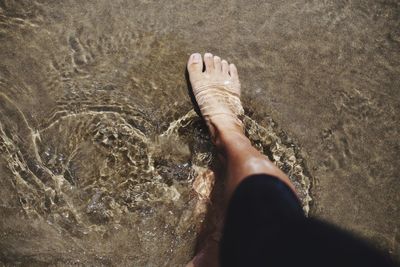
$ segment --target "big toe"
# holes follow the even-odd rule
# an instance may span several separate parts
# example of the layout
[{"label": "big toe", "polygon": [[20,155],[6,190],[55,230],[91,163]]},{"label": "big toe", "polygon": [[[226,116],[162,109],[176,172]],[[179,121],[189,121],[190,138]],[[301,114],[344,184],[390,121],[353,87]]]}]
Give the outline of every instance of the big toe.
[{"label": "big toe", "polygon": [[203,62],[201,54],[197,53],[195,53],[190,56],[190,57],[187,64],[187,68],[189,73],[190,79],[192,82],[197,80],[201,77],[203,68]]}]

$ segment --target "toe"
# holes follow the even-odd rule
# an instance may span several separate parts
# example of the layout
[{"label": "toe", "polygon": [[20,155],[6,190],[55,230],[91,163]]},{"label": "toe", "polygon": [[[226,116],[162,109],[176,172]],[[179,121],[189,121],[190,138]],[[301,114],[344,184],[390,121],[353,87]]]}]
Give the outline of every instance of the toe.
[{"label": "toe", "polygon": [[214,70],[214,62],[213,55],[210,53],[205,53],[204,58],[204,60],[206,68],[206,72],[210,73],[211,72]]},{"label": "toe", "polygon": [[214,66],[215,70],[219,71],[220,73],[222,69],[221,62],[221,58],[217,56],[214,56]]},{"label": "toe", "polygon": [[202,73],[203,65],[201,54],[197,53],[195,53],[190,56],[190,57],[187,64],[187,68],[191,76],[193,75],[197,75]]},{"label": "toe", "polygon": [[238,73],[236,66],[234,64],[230,64],[229,67],[229,72],[232,78],[233,79],[238,81],[239,80]]},{"label": "toe", "polygon": [[229,66],[227,61],[226,60],[222,60],[221,63],[222,67],[222,71],[224,74],[228,74],[229,70]]}]

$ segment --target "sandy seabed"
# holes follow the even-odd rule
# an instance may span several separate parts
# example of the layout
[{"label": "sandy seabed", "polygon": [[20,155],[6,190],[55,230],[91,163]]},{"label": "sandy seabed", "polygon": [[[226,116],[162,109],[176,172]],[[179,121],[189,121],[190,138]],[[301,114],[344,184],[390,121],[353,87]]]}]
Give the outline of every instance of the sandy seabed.
[{"label": "sandy seabed", "polygon": [[326,219],[362,236],[396,258],[400,257],[399,167],[400,57],[400,5],[398,1],[165,1],[0,1],[0,242],[0,266],[35,265],[175,266],[183,265],[192,257],[196,240],[209,203],[212,185],[223,187],[223,181],[215,180],[209,169],[217,164],[206,129],[192,107],[184,74],[187,57],[193,52],[211,52],[237,64],[241,81],[247,133],[254,145],[287,173],[299,190],[304,208],[309,215]]}]

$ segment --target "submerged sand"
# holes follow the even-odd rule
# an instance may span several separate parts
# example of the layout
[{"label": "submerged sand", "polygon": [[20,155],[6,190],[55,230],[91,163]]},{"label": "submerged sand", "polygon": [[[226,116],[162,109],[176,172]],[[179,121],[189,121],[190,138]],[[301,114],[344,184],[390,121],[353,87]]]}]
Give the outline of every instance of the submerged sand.
[{"label": "submerged sand", "polygon": [[0,263],[7,265],[61,265],[82,264],[86,265],[181,266],[192,257],[197,235],[210,202],[212,185],[223,188],[223,179],[215,180],[210,169],[219,168],[206,129],[192,107],[188,94],[184,71],[187,58],[193,52],[211,52],[236,63],[241,79],[247,134],[255,146],[288,173],[298,189],[305,209],[312,216],[321,217],[359,234],[395,257],[399,257],[400,183],[397,178],[399,169],[400,56],[399,5],[396,1],[323,1],[194,1],[70,1],[0,1],[0,217]]}]

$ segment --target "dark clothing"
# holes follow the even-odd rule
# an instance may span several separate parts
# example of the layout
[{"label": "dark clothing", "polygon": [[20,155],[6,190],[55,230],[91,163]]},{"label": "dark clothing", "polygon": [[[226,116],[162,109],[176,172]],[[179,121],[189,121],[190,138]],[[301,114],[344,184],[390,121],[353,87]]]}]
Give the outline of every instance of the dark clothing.
[{"label": "dark clothing", "polygon": [[395,266],[388,258],[368,245],[363,241],[336,227],[316,219],[306,218],[299,201],[290,188],[275,177],[266,175],[255,175],[245,179],[238,187],[233,195],[228,208],[221,244],[221,266],[225,267],[240,266],[276,266],[283,267],[287,266],[328,267],[360,266],[367,267],[372,266],[376,267]]}]

